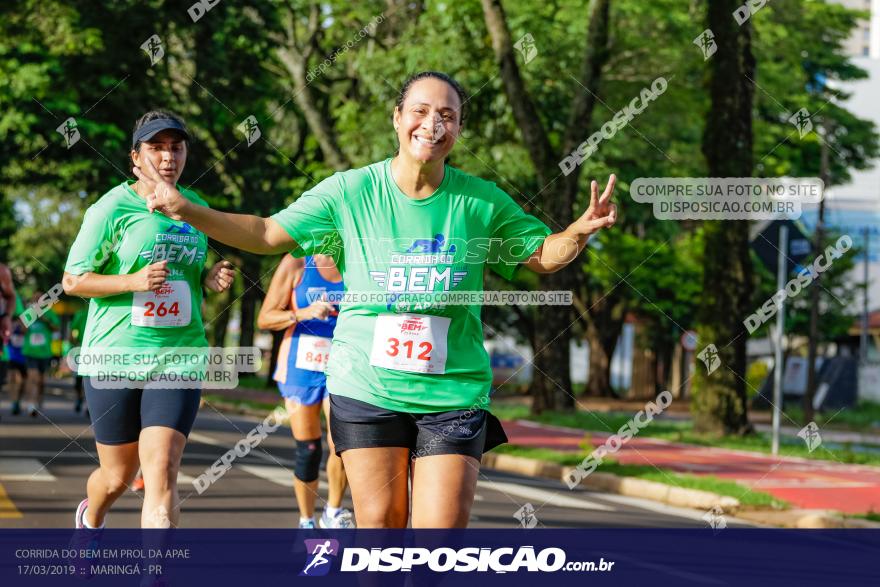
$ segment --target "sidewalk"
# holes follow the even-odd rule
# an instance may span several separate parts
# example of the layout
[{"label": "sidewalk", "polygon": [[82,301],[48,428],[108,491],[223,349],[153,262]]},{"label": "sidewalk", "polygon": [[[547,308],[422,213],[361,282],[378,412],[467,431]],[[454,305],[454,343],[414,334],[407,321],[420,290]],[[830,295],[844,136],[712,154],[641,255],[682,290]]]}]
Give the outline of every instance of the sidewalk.
[{"label": "sidewalk", "polygon": [[[880,468],[790,457],[775,457],[768,454],[675,443],[659,439],[634,437],[612,456],[620,464],[647,465],[695,475],[709,475],[738,482],[747,487],[767,493],[789,502],[796,508],[837,510],[844,513],[861,514],[872,511],[880,512]],[[549,426],[523,420],[502,422],[511,444],[567,451],[583,452],[580,446],[584,441],[586,432],[569,428]],[[279,404],[280,396],[272,390],[240,389],[209,392],[232,399],[254,401]],[[593,447],[601,446],[610,435],[591,431],[590,437]]]},{"label": "sidewalk", "polygon": [[[612,458],[621,464],[650,465],[694,475],[710,475],[739,482],[747,487],[765,492],[789,502],[796,507],[812,509],[828,509],[854,514],[880,511],[880,468],[788,457],[776,457],[766,454],[675,443],[658,439],[633,437]],[[580,445],[584,440],[585,432],[568,428],[552,427],[526,421],[504,421],[504,427],[511,444],[582,452]],[[591,432],[591,444],[597,447],[603,444],[610,435]]]}]

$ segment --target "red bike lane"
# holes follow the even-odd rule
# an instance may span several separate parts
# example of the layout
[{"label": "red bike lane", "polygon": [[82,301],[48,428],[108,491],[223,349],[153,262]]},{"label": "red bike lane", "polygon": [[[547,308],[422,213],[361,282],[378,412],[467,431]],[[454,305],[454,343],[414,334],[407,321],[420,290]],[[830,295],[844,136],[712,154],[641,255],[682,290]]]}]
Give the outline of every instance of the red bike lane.
[{"label": "red bike lane", "polygon": [[[751,489],[768,493],[801,508],[829,509],[852,514],[880,511],[880,468],[829,461],[807,459],[676,443],[658,439],[634,437],[624,444],[611,458],[622,464],[651,465],[677,472],[698,475],[709,475],[738,482]],[[504,421],[504,428],[511,444],[581,452],[586,432],[521,421]],[[610,435],[590,431],[590,442],[595,448],[603,444]],[[815,450],[823,451],[821,446]]]}]

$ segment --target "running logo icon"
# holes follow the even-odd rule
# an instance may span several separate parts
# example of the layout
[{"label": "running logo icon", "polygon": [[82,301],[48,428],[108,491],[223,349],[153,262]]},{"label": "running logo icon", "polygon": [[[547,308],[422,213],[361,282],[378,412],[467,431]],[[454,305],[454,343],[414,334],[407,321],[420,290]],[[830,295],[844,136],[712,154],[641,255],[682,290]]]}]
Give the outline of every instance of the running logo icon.
[{"label": "running logo icon", "polygon": [[454,253],[456,249],[455,245],[450,245],[447,251],[443,251],[443,246],[445,242],[445,238],[443,234],[438,233],[431,239],[420,239],[414,240],[413,244],[404,253],[442,253],[446,252],[450,253]]},{"label": "running logo icon", "polygon": [[693,40],[693,44],[700,48],[703,54],[704,61],[709,59],[717,50],[717,45],[713,31],[710,29],[705,29],[700,35]]},{"label": "running logo icon", "polygon": [[245,136],[248,148],[257,140],[261,137],[261,132],[256,117],[252,115],[250,115],[239,124],[237,128]]},{"label": "running logo icon", "polygon": [[806,108],[801,108],[787,120],[797,128],[800,138],[804,138],[809,133],[813,130],[813,124],[811,120],[811,115]]},{"label": "running logo icon", "polygon": [[538,524],[538,520],[535,514],[536,511],[534,507],[531,503],[526,503],[512,516],[520,521],[521,527],[528,529],[532,529]]},{"label": "running logo icon", "polygon": [[185,222],[180,226],[173,225],[166,229],[164,233],[173,234],[193,234],[194,230],[192,226]]},{"label": "running logo icon", "polygon": [[75,118],[69,117],[55,130],[64,138],[67,149],[70,149],[80,138],[80,133]]},{"label": "running logo icon", "polygon": [[702,518],[709,526],[713,530],[713,534],[725,529],[727,526],[727,521],[724,515],[723,509],[719,506],[715,505],[702,516]]},{"label": "running logo icon", "polygon": [[813,421],[811,421],[798,432],[797,436],[802,438],[806,444],[809,452],[811,453],[822,444],[822,441],[818,425]]},{"label": "running logo icon", "polygon": [[714,344],[708,344],[697,356],[705,365],[707,369],[707,375],[711,375],[721,364],[721,360],[717,349]]},{"label": "running logo icon", "polygon": [[330,569],[331,557],[336,557],[339,552],[339,544],[337,540],[333,539],[308,539],[304,540],[308,558],[305,566],[299,576],[306,576],[310,577],[327,575]]},{"label": "running logo icon", "polygon": [[161,38],[158,35],[154,34],[146,40],[140,47],[146,54],[150,60],[151,67],[160,61],[164,55],[164,49]]},{"label": "running logo icon", "polygon": [[527,33],[516,42],[514,46],[521,54],[524,60],[524,64],[528,64],[530,62],[537,56],[538,52],[534,37],[531,34]]}]

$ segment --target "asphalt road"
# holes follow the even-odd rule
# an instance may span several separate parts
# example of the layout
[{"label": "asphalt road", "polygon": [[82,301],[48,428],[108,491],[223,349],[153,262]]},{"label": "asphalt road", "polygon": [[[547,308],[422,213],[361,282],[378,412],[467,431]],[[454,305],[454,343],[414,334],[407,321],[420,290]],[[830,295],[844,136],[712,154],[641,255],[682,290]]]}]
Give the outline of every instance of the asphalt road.
[{"label": "asphalt road", "polygon": [[[243,458],[236,458],[233,468],[200,495],[191,483],[261,421],[257,418],[225,414],[206,403],[202,408],[185,452],[179,484],[183,510],[182,526],[192,528],[296,528],[298,514],[292,490],[294,447],[289,428],[283,427],[266,437],[259,447]],[[9,416],[9,401],[2,402],[0,426],[0,528],[71,528],[75,508],[84,495],[86,478],[97,464],[94,442],[87,417],[73,413],[72,401],[62,396],[49,396],[42,417]],[[514,515],[524,506],[531,504],[538,527],[554,528],[625,527],[706,527],[705,512],[667,506],[656,502],[584,490],[570,491],[564,484],[548,480],[523,477],[482,469],[469,527],[521,527],[521,521]],[[138,527],[142,495],[128,491],[115,505],[107,520],[108,527]],[[322,472],[322,496],[327,491]],[[727,520],[728,526],[740,525],[737,521]]]}]

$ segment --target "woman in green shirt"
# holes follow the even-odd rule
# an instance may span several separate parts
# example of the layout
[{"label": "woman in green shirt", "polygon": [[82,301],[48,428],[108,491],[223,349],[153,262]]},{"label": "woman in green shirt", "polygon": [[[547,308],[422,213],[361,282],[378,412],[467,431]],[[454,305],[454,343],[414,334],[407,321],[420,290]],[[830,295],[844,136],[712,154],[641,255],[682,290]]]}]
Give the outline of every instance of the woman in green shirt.
[{"label": "woman in green shirt", "polygon": [[[150,167],[138,169],[138,177],[152,185],[149,207],[175,219],[185,220],[213,238],[240,249],[266,254],[290,251],[294,256],[330,254],[342,272],[348,296],[342,303],[326,373],[331,402],[331,432],[349,479],[358,527],[405,527],[411,505],[413,527],[466,527],[483,452],[505,440],[496,420],[487,414],[492,373],[483,340],[480,306],[475,303],[437,303],[450,294],[483,291],[483,269],[487,266],[509,280],[520,263],[541,274],[556,271],[573,262],[596,230],[614,225],[617,211],[611,201],[614,175],[600,198],[594,181],[589,209],[566,229],[555,234],[538,219],[528,214],[496,185],[449,166],[445,161],[460,134],[466,97],[458,84],[443,73],[425,72],[411,77],[403,86],[392,115],[400,149],[393,158],[329,177],[271,218],[217,212],[191,202]],[[412,496],[406,486],[411,473]]]},{"label": "woman in green shirt", "polygon": [[[177,476],[186,439],[193,424],[200,402],[199,367],[181,359],[185,356],[198,356],[207,346],[201,312],[204,287],[218,293],[227,289],[234,279],[231,264],[222,260],[206,272],[207,236],[189,224],[148,212],[146,197],[151,192],[142,181],[125,181],[108,192],[88,209],[67,261],[63,283],[66,294],[91,298],[77,362],[77,374],[85,376],[85,391],[101,466],[88,477],[87,496],[75,511],[76,528],[100,528],[111,505],[130,486],[140,465],[146,483],[141,523],[143,528],[176,526],[179,518]],[[130,155],[134,169],[147,165],[169,185],[176,185],[186,163],[189,135],[181,118],[167,112],[155,111],[143,115],[135,124]],[[200,206],[207,205],[195,192],[180,188],[182,196]]]}]

